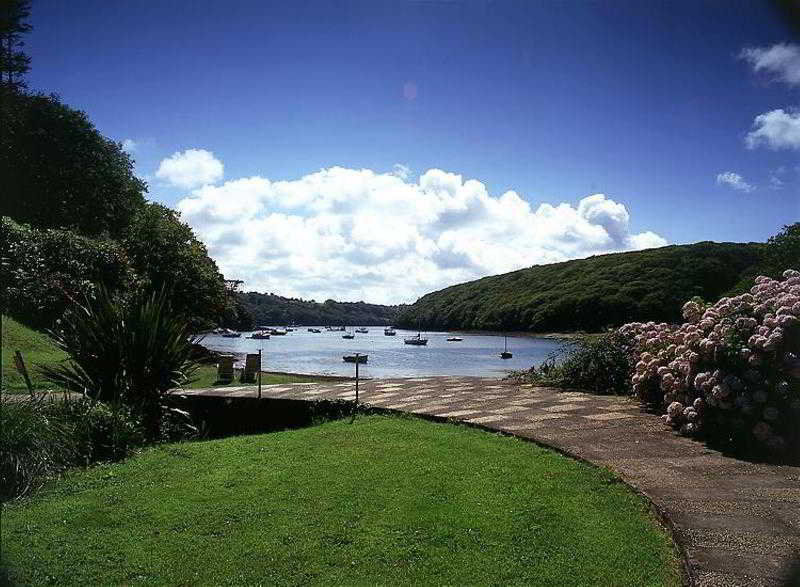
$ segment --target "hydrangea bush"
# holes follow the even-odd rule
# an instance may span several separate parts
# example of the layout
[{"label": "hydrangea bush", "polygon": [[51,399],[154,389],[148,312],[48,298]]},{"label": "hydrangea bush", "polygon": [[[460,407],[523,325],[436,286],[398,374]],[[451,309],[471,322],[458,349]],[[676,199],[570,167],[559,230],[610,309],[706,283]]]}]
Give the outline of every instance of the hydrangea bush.
[{"label": "hydrangea bush", "polygon": [[710,306],[695,298],[683,306],[684,323],[679,325],[651,322],[626,324],[617,331],[623,335],[634,366],[631,378],[632,389],[640,399],[664,409],[663,421],[686,435],[726,436],[738,441],[751,442],[772,452],[782,452],[796,443],[800,426],[800,271],[786,270],[780,280],[759,276],[749,293],[722,299]]}]

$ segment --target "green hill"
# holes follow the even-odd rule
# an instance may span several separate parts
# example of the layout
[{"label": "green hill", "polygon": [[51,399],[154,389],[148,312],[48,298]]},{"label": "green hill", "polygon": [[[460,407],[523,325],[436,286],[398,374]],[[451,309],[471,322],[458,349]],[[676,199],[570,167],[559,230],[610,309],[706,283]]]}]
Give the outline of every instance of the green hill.
[{"label": "green hill", "polygon": [[688,245],[677,245],[640,251],[610,254],[546,265],[541,265],[457,285],[425,295],[415,303],[402,309],[397,320],[397,326],[417,328],[418,322],[424,329],[463,329],[547,332],[593,331],[635,320],[678,321],[682,304],[694,295],[712,301],[753,275],[763,256],[764,244],[700,242]]},{"label": "green hill", "polygon": [[34,387],[38,388],[46,386],[46,381],[37,373],[36,365],[51,364],[63,359],[65,355],[61,350],[54,346],[46,335],[29,328],[4,314],[2,320],[2,387],[3,391],[18,392],[28,391],[24,381],[14,365],[14,354],[17,349],[21,352]]},{"label": "green hill", "polygon": [[312,326],[323,325],[392,325],[401,306],[387,306],[362,302],[337,302],[329,299],[323,303],[295,298],[288,298],[272,294],[265,294],[254,292],[238,293],[238,301],[251,317],[255,325],[277,325],[292,324]]}]

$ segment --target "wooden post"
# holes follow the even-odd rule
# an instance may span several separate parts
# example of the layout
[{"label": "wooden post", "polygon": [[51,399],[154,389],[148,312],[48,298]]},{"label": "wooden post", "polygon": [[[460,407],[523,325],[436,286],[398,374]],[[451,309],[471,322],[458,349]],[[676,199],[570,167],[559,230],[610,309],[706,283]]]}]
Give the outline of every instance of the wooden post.
[{"label": "wooden post", "polygon": [[262,351],[260,348],[258,354],[259,355],[258,376],[258,399],[262,399]]},{"label": "wooden post", "polygon": [[23,359],[21,352],[18,349],[15,353],[14,362],[15,360],[15,366],[22,376],[30,393],[31,397],[34,397],[34,393],[32,385],[26,368]]},{"label": "wooden post", "polygon": [[356,380],[356,385],[355,389],[356,393],[355,402],[357,408],[359,400],[359,373],[360,353],[355,353],[356,360],[355,364]]}]

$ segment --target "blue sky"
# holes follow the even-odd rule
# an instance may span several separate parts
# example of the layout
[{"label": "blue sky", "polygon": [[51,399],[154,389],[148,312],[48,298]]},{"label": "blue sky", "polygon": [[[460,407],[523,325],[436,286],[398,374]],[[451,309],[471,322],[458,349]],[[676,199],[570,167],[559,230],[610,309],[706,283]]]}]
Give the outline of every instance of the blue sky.
[{"label": "blue sky", "polygon": [[[515,249],[485,257],[462,241],[446,222],[406,235],[405,245],[382,242],[373,234],[361,242],[345,229],[338,241],[314,242],[315,254],[288,264],[246,257],[264,269],[253,288],[308,296],[370,297],[403,302],[446,281],[420,276],[415,287],[395,296],[380,293],[396,284],[374,267],[414,249],[420,258],[404,257],[407,264],[434,261],[421,272],[459,265],[445,279],[460,280],[539,262],[661,243],[638,235],[651,232],[670,244],[702,240],[761,241],[800,217],[800,138],[795,141],[794,108],[800,107],[800,81],[794,84],[792,54],[773,67],[756,68],[760,54],[743,59],[742,51],[798,42],[767,2],[569,2],[247,2],[124,2],[36,0],[27,49],[33,60],[30,87],[59,93],[66,102],[87,112],[101,132],[119,141],[134,141],[138,173],[150,181],[150,198],[181,208],[227,274],[249,271],[231,260],[254,242],[229,234],[221,223],[250,222],[250,239],[282,218],[318,219],[313,229],[321,234],[342,221],[319,212],[330,202],[288,206],[284,190],[234,183],[248,177],[306,185],[300,178],[317,177],[320,191],[330,194],[349,185],[352,206],[373,194],[375,178],[356,180],[356,170],[369,170],[381,178],[399,164],[409,169],[391,175],[420,192],[425,171],[433,169],[463,176],[447,195],[429,181],[424,182],[441,200],[435,209],[477,206],[470,217],[495,214],[489,232],[509,233]],[[592,241],[585,247],[556,246],[540,237],[554,220],[539,214],[536,235],[524,236],[494,208],[510,189],[536,213],[542,204],[566,205],[590,225],[568,226],[555,237],[560,244],[576,238]],[[176,181],[169,171],[156,174],[163,159],[190,149],[209,151],[224,167],[224,174],[195,167],[205,179]],[[351,292],[346,282],[327,287],[326,271],[354,271],[332,248],[365,253],[363,283],[373,277],[376,285]],[[251,206],[255,212],[242,218],[219,212],[221,192],[232,207]],[[276,279],[275,272],[317,275],[306,284]],[[482,182],[486,195],[463,195],[468,178]],[[600,192],[608,198],[601,207],[579,206],[582,199]],[[746,140],[758,116],[783,111],[761,122],[763,132]],[[375,225],[386,208],[366,206]],[[607,230],[605,246],[595,238],[593,225]],[[317,176],[334,166],[354,172]],[[408,191],[408,206],[425,207]],[[616,239],[619,221],[627,233]]]}]

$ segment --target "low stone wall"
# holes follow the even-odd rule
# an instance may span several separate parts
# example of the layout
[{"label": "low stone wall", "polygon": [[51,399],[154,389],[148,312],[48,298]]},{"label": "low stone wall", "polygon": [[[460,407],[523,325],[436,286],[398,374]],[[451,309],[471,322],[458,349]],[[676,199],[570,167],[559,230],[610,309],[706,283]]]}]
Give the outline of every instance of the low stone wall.
[{"label": "low stone wall", "polygon": [[234,435],[262,433],[307,426],[323,421],[347,416],[353,413],[353,402],[324,400],[314,401],[287,399],[244,397],[224,397],[201,395],[176,395],[171,398],[172,405],[191,413],[194,422],[207,438],[217,438]]}]

